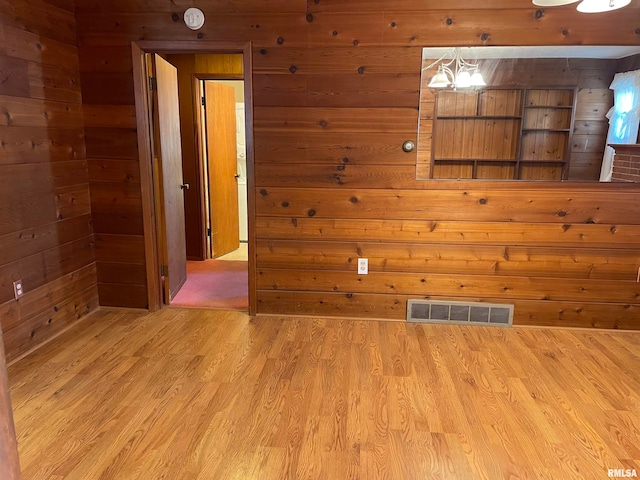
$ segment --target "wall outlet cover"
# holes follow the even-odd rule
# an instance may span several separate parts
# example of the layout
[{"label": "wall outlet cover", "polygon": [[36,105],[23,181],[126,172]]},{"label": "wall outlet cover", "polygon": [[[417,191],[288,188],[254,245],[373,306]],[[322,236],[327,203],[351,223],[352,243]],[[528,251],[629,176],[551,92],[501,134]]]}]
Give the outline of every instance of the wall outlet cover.
[{"label": "wall outlet cover", "polygon": [[368,259],[366,258],[358,258],[358,274],[368,274]]}]

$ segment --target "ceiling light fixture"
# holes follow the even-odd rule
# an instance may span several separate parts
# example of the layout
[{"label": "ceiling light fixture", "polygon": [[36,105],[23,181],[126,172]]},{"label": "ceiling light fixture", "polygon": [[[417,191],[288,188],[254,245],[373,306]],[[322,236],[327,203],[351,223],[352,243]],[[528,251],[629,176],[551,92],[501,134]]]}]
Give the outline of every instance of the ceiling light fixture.
[{"label": "ceiling light fixture", "polygon": [[[441,57],[423,70],[427,70],[437,65],[439,66],[436,74],[432,78],[428,85],[429,88],[444,88],[451,87],[454,89],[461,89],[487,86],[479,70],[478,64],[470,63],[462,58],[460,48],[454,48],[446,53]],[[444,61],[448,56],[452,58],[448,61]]]},{"label": "ceiling light fixture", "polygon": [[[577,10],[582,13],[600,13],[614,10],[625,7],[631,3],[631,0],[582,0],[580,4],[577,6]],[[566,5],[580,1],[581,0],[532,0],[534,5],[541,6],[557,6]]]}]

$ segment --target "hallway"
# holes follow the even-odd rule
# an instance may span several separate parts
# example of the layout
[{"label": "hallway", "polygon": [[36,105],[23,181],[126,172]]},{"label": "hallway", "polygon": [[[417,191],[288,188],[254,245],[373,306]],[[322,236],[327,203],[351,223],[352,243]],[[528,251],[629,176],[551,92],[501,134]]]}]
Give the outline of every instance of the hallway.
[{"label": "hallway", "polygon": [[209,308],[248,311],[248,256],[246,243],[241,243],[240,248],[217,259],[201,261],[187,261],[187,280],[181,289],[172,301],[170,306]]}]

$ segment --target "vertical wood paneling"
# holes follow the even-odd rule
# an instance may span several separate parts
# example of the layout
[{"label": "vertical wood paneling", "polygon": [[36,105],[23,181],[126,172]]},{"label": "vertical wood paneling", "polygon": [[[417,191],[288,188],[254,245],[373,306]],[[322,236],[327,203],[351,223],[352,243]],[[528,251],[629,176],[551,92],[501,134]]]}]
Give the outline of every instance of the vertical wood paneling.
[{"label": "vertical wood paneling", "polygon": [[[76,41],[76,24],[72,3],[63,2],[0,0],[0,177],[2,184],[0,195],[0,315],[7,358],[11,360],[42,343],[98,306],[89,189]],[[22,279],[25,293],[19,300],[14,300],[13,281]]]},{"label": "vertical wood paneling", "polygon": [[[173,7],[159,0],[114,1],[108,7],[94,0],[76,0],[83,96],[99,118],[101,106],[132,105],[127,80],[131,67],[128,47],[133,40],[193,40],[253,42],[257,242],[286,240],[301,247],[312,235],[327,252],[336,241],[360,242],[365,236],[373,247],[372,255],[383,260],[392,250],[376,251],[375,244],[390,236],[400,244],[425,242],[429,235],[439,235],[443,245],[465,245],[472,240],[508,249],[524,239],[534,248],[551,243],[569,250],[557,250],[546,264],[549,272],[590,247],[579,240],[604,233],[614,236],[640,225],[640,213],[625,206],[637,203],[637,192],[628,188],[610,196],[617,187],[596,184],[573,187],[562,184],[540,187],[481,181],[418,181],[409,172],[424,169],[424,163],[416,163],[416,152],[402,152],[404,140],[417,140],[418,119],[423,133],[417,152],[430,157],[429,138],[447,133],[432,131],[433,98],[418,112],[417,92],[420,88],[421,47],[440,45],[638,44],[636,6],[610,13],[596,24],[590,16],[576,15],[572,9],[538,9],[527,0],[495,1],[480,5],[468,0],[445,6],[411,0],[395,2],[392,12],[382,0],[342,2],[332,0],[276,2],[254,0],[191,2],[204,10],[208,20],[202,30],[194,33],[172,19]],[[338,314],[353,295],[351,285],[358,285],[353,262],[332,263],[320,254],[313,259],[319,269],[341,271],[334,282],[303,287],[294,281],[302,277],[308,266],[291,254],[276,277],[263,250],[257,254],[258,269],[268,278],[285,278],[286,292],[275,282],[258,281],[258,312]],[[91,178],[122,192],[123,174],[138,161],[134,130],[113,119],[114,124],[86,128]],[[129,306],[144,297],[140,292],[120,290],[112,283],[120,257],[125,272],[144,264],[140,236],[115,226],[100,236],[98,267],[102,293]],[[581,85],[580,99],[591,99],[611,80],[616,61],[604,62],[601,68],[573,59],[544,81],[544,86]],[[481,142],[464,143],[454,123],[447,155],[482,156],[486,148],[509,157],[515,153],[513,145],[502,145],[504,137],[513,134],[511,127],[489,130],[486,123],[476,122],[473,135],[487,138]],[[528,300],[520,321],[541,322],[536,306],[556,324],[563,323],[559,283],[548,283],[549,296]],[[527,86],[534,73],[553,70],[554,61],[541,60],[511,66],[494,74],[517,88]],[[405,298],[370,280],[358,288],[360,298],[376,298],[402,318]],[[605,123],[600,109],[582,108],[576,118],[576,134],[600,136]],[[505,277],[498,268],[472,294],[478,300],[493,298],[499,290],[507,303],[515,298],[505,286]],[[597,325],[595,313],[624,311],[619,300],[606,298],[572,324]],[[545,268],[524,256],[517,267],[544,286]],[[594,258],[592,268],[603,272],[603,278],[590,279],[590,289],[607,280],[606,260]],[[583,149],[571,159],[588,175],[589,153]],[[473,174],[451,160],[450,174],[465,179]],[[453,278],[464,273],[460,259],[453,258],[447,273]],[[117,210],[104,198],[92,202],[106,215]],[[493,176],[503,165],[479,165],[480,176]],[[95,84],[102,78],[114,78],[114,92]],[[412,230],[405,222],[430,222],[426,230]],[[438,229],[451,221],[460,229],[443,233]],[[374,307],[348,313],[376,316]],[[507,112],[516,102],[506,98],[502,107]],[[553,225],[567,234],[557,238]],[[117,159],[112,168],[96,168]],[[418,296],[429,296],[430,290],[425,286]]]}]

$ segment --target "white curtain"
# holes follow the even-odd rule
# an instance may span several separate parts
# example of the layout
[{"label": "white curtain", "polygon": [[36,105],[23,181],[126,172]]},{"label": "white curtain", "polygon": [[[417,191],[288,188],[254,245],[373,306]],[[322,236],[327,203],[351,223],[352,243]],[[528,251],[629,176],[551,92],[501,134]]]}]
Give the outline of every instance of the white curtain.
[{"label": "white curtain", "polygon": [[636,143],[640,121],[640,70],[616,74],[610,87],[614,92],[614,105],[606,115],[609,120],[609,127],[600,178],[602,182],[611,181],[613,166],[614,150],[609,144],[631,144]]}]

